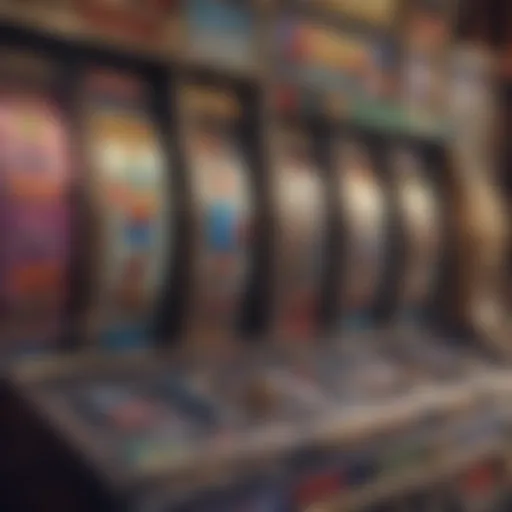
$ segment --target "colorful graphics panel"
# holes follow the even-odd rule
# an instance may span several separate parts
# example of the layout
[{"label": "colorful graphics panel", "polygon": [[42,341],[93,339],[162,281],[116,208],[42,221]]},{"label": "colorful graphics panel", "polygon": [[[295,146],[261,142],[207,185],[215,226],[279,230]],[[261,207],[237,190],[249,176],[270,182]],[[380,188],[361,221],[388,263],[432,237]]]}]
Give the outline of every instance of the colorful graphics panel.
[{"label": "colorful graphics panel", "polygon": [[325,206],[320,175],[313,159],[310,142],[304,134],[291,130],[283,130],[276,146],[277,166],[276,187],[278,199],[280,260],[279,278],[282,284],[281,310],[278,320],[278,334],[287,338],[307,338],[317,330],[320,295],[319,290],[322,279],[325,237]]},{"label": "colorful graphics panel", "polygon": [[[377,35],[362,34],[352,30],[341,31],[323,24],[294,17],[284,17],[279,21],[277,35],[278,67],[276,71],[282,83],[292,84],[307,91],[321,92],[325,95],[336,93],[350,99],[383,99],[394,95],[393,73],[396,65],[396,52],[393,44],[384,37]],[[307,110],[316,108],[312,104]]]},{"label": "colorful graphics panel", "polygon": [[345,221],[347,241],[344,245],[347,249],[341,285],[343,317],[343,325],[349,327],[364,327],[367,321],[366,314],[373,306],[382,276],[386,245],[386,209],[383,191],[376,179],[370,156],[367,149],[355,140],[343,140],[337,157],[340,182],[340,202]]},{"label": "colorful graphics panel", "polygon": [[250,179],[248,167],[234,133],[241,109],[237,99],[228,91],[197,87],[190,87],[183,92],[188,115],[192,121],[187,132],[186,142],[195,199],[198,208],[199,236],[196,255],[197,259],[196,286],[198,290],[194,314],[194,324],[201,325],[212,338],[220,334],[234,333],[247,281],[250,261],[249,257],[252,244],[253,207],[250,195]]},{"label": "colorful graphics panel", "polygon": [[188,0],[184,5],[185,28],[187,32],[185,50],[188,56],[194,60],[219,63],[236,68],[253,68],[258,67],[255,19],[249,1],[201,0]]},{"label": "colorful graphics panel", "polygon": [[342,89],[355,93],[363,81],[368,68],[369,50],[367,42],[359,36],[348,34],[341,34],[337,31],[312,22],[290,17],[282,19],[278,27],[277,42],[280,61],[284,67],[280,67],[281,71],[286,73],[286,78],[293,82],[298,81],[306,85],[314,87]]},{"label": "colorful graphics panel", "polygon": [[95,174],[93,186],[102,216],[102,247],[98,307],[98,327],[101,343],[112,347],[136,346],[147,340],[150,324],[165,276],[170,252],[167,236],[168,205],[166,168],[154,125],[148,114],[144,86],[134,78],[105,71],[93,71],[89,77],[88,88],[90,113],[89,117],[90,145]]},{"label": "colorful graphics panel", "polygon": [[66,282],[68,275],[70,203],[69,204],[70,159],[66,129],[60,112],[57,107],[42,95],[4,94],[0,101],[0,153],[1,157],[0,196],[0,220],[2,228],[2,248],[0,252],[0,300],[2,343],[8,343],[15,352],[37,350],[54,344],[58,341],[63,329],[63,311],[68,294]]}]

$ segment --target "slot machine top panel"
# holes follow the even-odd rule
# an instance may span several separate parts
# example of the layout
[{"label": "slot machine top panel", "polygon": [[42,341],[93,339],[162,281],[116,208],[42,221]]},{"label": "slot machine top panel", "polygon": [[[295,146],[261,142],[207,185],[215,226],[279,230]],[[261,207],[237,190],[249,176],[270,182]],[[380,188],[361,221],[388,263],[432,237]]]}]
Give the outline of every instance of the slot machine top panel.
[{"label": "slot machine top panel", "polygon": [[333,92],[354,98],[378,98],[392,95],[390,75],[395,62],[395,53],[392,40],[379,34],[366,34],[355,30],[341,31],[314,20],[301,18],[295,15],[283,16],[277,21],[276,34],[276,59],[274,73],[279,80],[326,93]]},{"label": "slot machine top panel", "polygon": [[168,229],[169,202],[167,197],[168,185],[167,166],[148,96],[149,90],[138,76],[96,67],[86,76],[84,93],[86,137],[89,158],[93,171],[88,178],[88,190],[102,220],[102,224],[97,233],[98,251],[92,256],[97,262],[95,269],[97,307],[95,311],[95,332],[102,345],[116,348],[137,346],[145,342],[149,334],[155,306],[160,296],[171,250]]},{"label": "slot machine top panel", "polygon": [[194,62],[214,62],[216,66],[227,69],[245,71],[255,71],[261,68],[259,43],[258,38],[258,10],[256,2],[248,1],[191,0],[184,3],[183,10],[183,29],[184,35],[181,49],[187,60]]}]

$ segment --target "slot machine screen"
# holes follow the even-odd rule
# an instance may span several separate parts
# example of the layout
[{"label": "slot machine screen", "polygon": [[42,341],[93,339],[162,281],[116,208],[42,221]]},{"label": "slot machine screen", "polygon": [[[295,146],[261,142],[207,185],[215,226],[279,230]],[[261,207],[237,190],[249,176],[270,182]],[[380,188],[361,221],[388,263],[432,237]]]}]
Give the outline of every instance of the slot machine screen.
[{"label": "slot machine screen", "polygon": [[237,330],[243,300],[246,292],[251,264],[251,249],[253,245],[253,199],[249,164],[243,152],[242,144],[236,129],[241,119],[241,107],[235,95],[229,92],[205,87],[189,87],[184,93],[187,121],[185,127],[185,143],[190,172],[195,214],[197,218],[197,233],[194,260],[194,287],[193,322],[205,338],[213,339],[224,336],[233,336]]},{"label": "slot machine screen", "polygon": [[276,141],[276,184],[279,231],[279,250],[280,310],[278,321],[278,331],[283,337],[300,338],[309,337],[319,330],[319,321],[322,274],[324,265],[326,230],[326,209],[323,185],[319,170],[313,158],[311,143],[306,134],[296,130],[283,129]]},{"label": "slot machine screen", "polygon": [[369,320],[368,314],[374,306],[382,277],[386,246],[386,207],[384,193],[376,177],[369,149],[356,140],[345,139],[339,146],[339,152],[336,156],[337,164],[336,169],[339,177],[340,197],[346,241],[343,245],[345,252],[343,259],[344,263],[341,275],[341,292],[342,324],[346,326],[363,327]]},{"label": "slot machine screen", "polygon": [[26,91],[19,85],[15,90],[12,83],[2,88],[0,102],[0,128],[1,160],[0,193],[1,201],[0,218],[3,242],[0,253],[1,317],[2,345],[11,351],[20,352],[44,349],[61,341],[65,324],[65,308],[69,293],[67,285],[70,250],[70,234],[72,166],[69,143],[69,134],[63,113],[50,94],[36,88]]},{"label": "slot machine screen", "polygon": [[134,347],[145,343],[150,336],[155,307],[159,299],[170,254],[170,241],[168,237],[169,199],[166,194],[168,188],[166,165],[155,126],[148,108],[148,92],[141,81],[133,77],[104,70],[93,70],[88,77],[86,99],[88,109],[87,124],[90,159],[94,173],[89,183],[91,195],[99,217],[99,254],[90,256],[97,259],[97,274],[95,322],[100,343],[108,347]]},{"label": "slot machine screen", "polygon": [[418,154],[405,148],[395,148],[391,167],[394,174],[398,189],[399,207],[403,221],[405,240],[405,257],[406,262],[402,277],[401,303],[405,308],[419,307],[426,302],[432,292],[432,288],[437,275],[436,268],[440,262],[441,234],[439,205],[435,193],[433,184],[425,174],[430,171],[420,159]]}]

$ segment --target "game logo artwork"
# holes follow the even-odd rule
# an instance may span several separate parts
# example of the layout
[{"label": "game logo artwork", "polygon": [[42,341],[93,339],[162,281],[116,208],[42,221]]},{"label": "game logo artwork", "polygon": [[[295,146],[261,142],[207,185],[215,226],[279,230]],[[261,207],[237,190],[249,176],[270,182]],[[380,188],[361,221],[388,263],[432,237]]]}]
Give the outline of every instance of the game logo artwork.
[{"label": "game logo artwork", "polygon": [[279,63],[278,72],[281,78],[292,83],[298,82],[303,86],[323,90],[339,90],[346,94],[355,95],[361,90],[369,69],[370,62],[371,46],[368,40],[358,34],[348,33],[342,34],[335,30],[309,20],[290,17],[285,17],[279,21],[276,40]]},{"label": "game logo artwork", "polygon": [[277,326],[278,335],[290,339],[304,339],[314,334],[318,328],[320,293],[323,271],[323,261],[325,249],[326,226],[325,221],[325,204],[323,194],[323,187],[318,169],[313,159],[311,142],[302,132],[283,129],[276,144],[276,188],[279,230],[278,232],[280,296]]},{"label": "game logo artwork", "polygon": [[250,189],[250,170],[237,140],[236,127],[240,121],[241,107],[236,97],[227,90],[191,86],[184,90],[183,96],[187,119],[186,128],[186,147],[193,193],[193,199],[197,220],[197,233],[194,259],[195,263],[193,321],[196,328],[210,339],[234,336],[247,284],[250,267],[250,250],[252,246],[253,216],[253,207]]},{"label": "game logo artwork", "polygon": [[381,27],[390,27],[398,14],[397,9],[399,1],[393,0],[367,0],[363,2],[358,0],[311,0],[306,3],[321,8],[327,12],[339,13],[348,17],[353,20],[362,21]]},{"label": "game logo artwork", "polygon": [[405,228],[407,264],[401,281],[403,285],[401,299],[404,306],[419,307],[428,297],[436,276],[436,267],[440,262],[440,246],[441,242],[439,206],[432,185],[425,176],[426,170],[414,153],[401,148],[395,148],[392,167],[398,189],[399,205]]},{"label": "game logo artwork", "polygon": [[194,61],[213,63],[238,70],[255,70],[258,66],[258,58],[256,16],[252,2],[248,0],[189,0],[184,3],[183,10],[185,35],[184,42],[184,50],[186,57]]},{"label": "game logo artwork", "polygon": [[68,278],[69,251],[71,162],[66,127],[61,113],[55,104],[42,94],[3,91],[0,101],[0,145],[1,165],[0,186],[0,220],[2,231],[2,248],[0,252],[0,337],[9,350],[24,352],[36,351],[58,343],[63,332],[64,310],[68,294],[66,283]]},{"label": "game logo artwork", "polygon": [[340,201],[346,232],[347,242],[343,244],[347,251],[344,257],[345,263],[341,277],[343,318],[342,325],[348,327],[355,322],[359,324],[374,304],[383,269],[386,231],[386,210],[383,192],[375,176],[373,166],[367,149],[356,141],[346,139],[340,146],[340,152],[337,156],[338,162],[337,167],[340,183]]},{"label": "game logo artwork", "polygon": [[81,21],[89,29],[98,33],[103,37],[112,38],[124,42],[147,46],[153,49],[167,48],[171,50],[176,48],[179,42],[178,38],[180,34],[180,23],[178,7],[179,2],[175,0],[147,0],[143,2],[135,2],[128,0],[124,0],[113,2],[106,2],[102,0],[78,0],[74,6]]},{"label": "game logo artwork", "polygon": [[101,344],[110,347],[129,347],[138,346],[147,340],[155,307],[160,295],[170,254],[167,232],[168,207],[166,166],[153,123],[148,114],[144,87],[142,83],[131,77],[104,70],[94,70],[89,75],[87,92],[89,149],[94,175],[90,181],[90,190],[100,216],[100,255],[91,255],[98,259],[97,292],[98,307],[93,319]]}]

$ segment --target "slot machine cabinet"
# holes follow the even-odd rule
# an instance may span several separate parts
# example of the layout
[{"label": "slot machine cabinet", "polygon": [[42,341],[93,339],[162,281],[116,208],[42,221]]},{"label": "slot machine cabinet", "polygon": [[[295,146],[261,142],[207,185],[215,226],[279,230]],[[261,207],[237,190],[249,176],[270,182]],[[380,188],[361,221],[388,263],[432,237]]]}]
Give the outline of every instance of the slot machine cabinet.
[{"label": "slot machine cabinet", "polygon": [[[331,236],[335,237],[334,252],[336,289],[333,295],[336,306],[333,335],[329,344],[335,352],[330,355],[332,371],[328,372],[329,364],[322,373],[326,376],[331,373],[330,379],[342,396],[354,394],[364,401],[390,392],[398,385],[399,378],[394,364],[385,353],[385,342],[389,313],[386,306],[392,303],[389,284],[392,259],[392,213],[390,207],[390,188],[386,182],[378,157],[378,135],[372,132],[346,128],[342,130],[337,130],[331,138],[331,162],[330,185],[335,222]],[[376,371],[367,371],[371,367]]]},{"label": "slot machine cabinet", "polygon": [[[48,486],[55,487],[55,470],[74,476],[68,484],[79,493],[90,487],[91,500],[111,503],[104,508],[109,510],[123,502],[130,489],[118,492],[119,479],[129,479],[118,456],[123,452],[128,457],[133,431],[121,418],[123,408],[133,420],[144,423],[171,411],[174,401],[163,391],[150,391],[154,379],[168,375],[170,365],[150,354],[149,342],[154,340],[158,311],[172,262],[173,227],[171,215],[173,194],[158,124],[160,119],[155,115],[157,91],[144,81],[141,68],[129,66],[118,70],[98,65],[83,71],[81,83],[81,140],[86,150],[87,180],[85,184],[91,236],[81,248],[88,250],[88,265],[82,269],[87,275],[90,286],[87,303],[89,307],[81,326],[90,349],[48,360],[16,364],[9,373],[7,385],[15,403],[21,403],[25,427],[20,435],[40,440],[54,462],[46,477]],[[30,465],[27,475],[36,479],[44,460],[43,456]]]},{"label": "slot machine cabinet", "polygon": [[[1,253],[2,293],[2,346],[0,359],[4,372],[17,371],[18,366],[56,361],[64,350],[76,342],[72,337],[75,331],[73,272],[78,251],[75,247],[78,209],[74,201],[79,180],[79,166],[74,144],[74,123],[69,91],[64,90],[64,84],[72,82],[72,74],[64,73],[61,67],[66,61],[65,52],[44,41],[38,41],[37,49],[19,35],[9,31],[2,33],[1,84],[1,188],[2,202],[1,223],[4,242]],[[18,495],[9,495],[18,506],[33,507],[36,500],[52,494],[50,474],[65,483],[74,471],[69,468],[62,473],[56,462],[58,455],[54,445],[47,442],[26,406],[11,389],[10,374],[3,373],[1,384],[2,409],[9,412],[2,423],[1,448],[4,456],[0,471],[17,476],[5,486],[14,493],[18,482],[31,478],[33,467],[41,476],[34,486],[32,498],[18,488]],[[70,496],[61,500],[70,507],[80,509]]]},{"label": "slot machine cabinet", "polygon": [[444,152],[444,142],[403,136],[391,141],[387,153],[389,174],[394,191],[398,216],[396,228],[399,239],[398,250],[396,254],[398,272],[395,272],[396,302],[393,343],[398,352],[408,363],[410,369],[419,379],[435,376],[441,378],[450,378],[457,374],[456,368],[460,366],[449,347],[439,342],[440,322],[436,310],[439,297],[443,295],[445,286],[444,268],[450,247],[450,232],[447,220],[447,202],[442,187],[442,176],[445,171]]},{"label": "slot machine cabinet", "polygon": [[[311,390],[308,384],[299,382],[290,369],[285,347],[308,339],[315,308],[314,286],[321,282],[321,248],[314,245],[323,235],[315,231],[315,213],[325,206],[314,194],[320,194],[321,182],[315,171],[302,133],[288,132],[275,138],[280,149],[271,155],[282,159],[278,168],[282,176],[268,178],[259,164],[255,137],[247,137],[255,120],[248,115],[249,100],[217,80],[202,85],[189,80],[182,83],[177,97],[181,108],[183,143],[189,176],[192,240],[187,272],[191,291],[186,307],[187,315],[184,330],[184,350],[190,355],[196,378],[203,382],[203,390],[214,402],[223,401],[242,424],[253,419],[264,422],[287,421],[312,409],[325,406],[325,398],[318,389]],[[259,309],[261,322],[242,313]],[[303,208],[312,197],[312,204],[306,216]],[[280,302],[279,292],[283,290],[284,301]],[[251,345],[251,338],[262,343]]]}]

